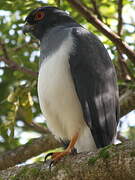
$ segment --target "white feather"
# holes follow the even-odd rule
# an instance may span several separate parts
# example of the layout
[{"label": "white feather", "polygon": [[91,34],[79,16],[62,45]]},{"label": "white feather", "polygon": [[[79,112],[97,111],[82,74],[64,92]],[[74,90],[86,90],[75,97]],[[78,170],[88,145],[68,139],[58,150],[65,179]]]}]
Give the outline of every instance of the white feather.
[{"label": "white feather", "polygon": [[40,106],[43,114],[46,118],[48,127],[53,134],[58,138],[66,139],[70,140],[75,134],[79,132],[79,137],[75,146],[78,152],[85,151],[93,151],[96,147],[92,136],[89,128],[86,124],[83,118],[83,114],[81,106],[75,90],[74,84],[71,76],[69,62],[68,63],[69,55],[73,48],[73,39],[70,34],[67,39],[63,42],[58,50],[54,53],[46,58],[42,64],[39,72],[38,83],[38,91]]}]

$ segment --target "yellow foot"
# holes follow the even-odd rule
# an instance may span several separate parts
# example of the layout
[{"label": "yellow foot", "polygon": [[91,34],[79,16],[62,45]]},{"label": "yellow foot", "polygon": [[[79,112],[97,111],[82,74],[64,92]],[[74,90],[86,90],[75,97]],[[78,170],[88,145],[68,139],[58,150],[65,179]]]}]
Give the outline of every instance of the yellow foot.
[{"label": "yellow foot", "polygon": [[45,157],[45,163],[47,159],[50,155],[51,157],[51,161],[49,165],[50,169],[52,166],[52,165],[59,161],[60,159],[66,155],[70,154],[71,153],[78,138],[79,134],[80,133],[76,133],[75,136],[73,136],[68,146],[65,150],[66,151],[60,152],[48,153]]}]

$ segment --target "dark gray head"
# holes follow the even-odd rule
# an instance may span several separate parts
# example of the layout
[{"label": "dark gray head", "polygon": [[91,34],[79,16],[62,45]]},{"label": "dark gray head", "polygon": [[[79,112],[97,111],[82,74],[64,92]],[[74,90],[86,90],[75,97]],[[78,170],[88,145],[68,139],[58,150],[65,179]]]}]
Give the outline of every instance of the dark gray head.
[{"label": "dark gray head", "polygon": [[49,7],[41,7],[34,10],[27,16],[25,22],[26,20],[26,25],[24,26],[23,31],[24,33],[29,32],[30,32],[37,38],[41,40],[45,32],[46,32],[51,29],[51,28],[56,26],[65,24],[66,23],[71,23],[75,22],[66,12],[55,7],[47,6]]}]

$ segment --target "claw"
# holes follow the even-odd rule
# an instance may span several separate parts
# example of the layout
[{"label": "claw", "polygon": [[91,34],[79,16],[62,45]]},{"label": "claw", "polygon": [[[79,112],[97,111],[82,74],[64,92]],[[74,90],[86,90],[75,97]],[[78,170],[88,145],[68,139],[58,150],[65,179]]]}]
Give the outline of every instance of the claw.
[{"label": "claw", "polygon": [[48,157],[53,155],[52,151],[51,153],[49,153],[45,156],[44,161],[45,163]]},{"label": "claw", "polygon": [[51,171],[54,166],[57,162],[58,161],[51,159],[50,159],[46,160],[46,162],[44,164],[45,168],[50,170]]},{"label": "claw", "polygon": [[50,156],[51,156],[51,160],[49,160],[49,168],[51,171],[52,166],[56,163],[63,157],[66,155],[71,154],[69,153],[73,152],[73,149],[76,142],[78,138],[79,134],[78,132],[76,135],[75,133],[75,137],[74,135],[70,142],[68,146],[65,151],[59,152],[54,152],[48,153],[45,157],[44,162],[47,162],[47,158]]},{"label": "claw", "polygon": [[51,169],[56,162],[55,160],[51,160],[49,166],[50,171]]}]

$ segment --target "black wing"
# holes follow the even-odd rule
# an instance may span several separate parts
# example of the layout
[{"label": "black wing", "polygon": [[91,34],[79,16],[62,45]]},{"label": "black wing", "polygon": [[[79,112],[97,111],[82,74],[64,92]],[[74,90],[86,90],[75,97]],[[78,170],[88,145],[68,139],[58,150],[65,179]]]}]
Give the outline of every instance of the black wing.
[{"label": "black wing", "polygon": [[72,76],[75,86],[76,91],[81,104],[85,120],[91,131],[97,147],[103,147],[113,142],[114,138],[116,135],[116,130],[118,122],[119,107],[118,100],[118,91],[116,83],[116,76],[114,68],[106,49],[96,36],[88,31],[81,27],[77,27],[72,29],[72,33],[74,40],[75,44],[74,51],[70,55],[69,62]]}]

